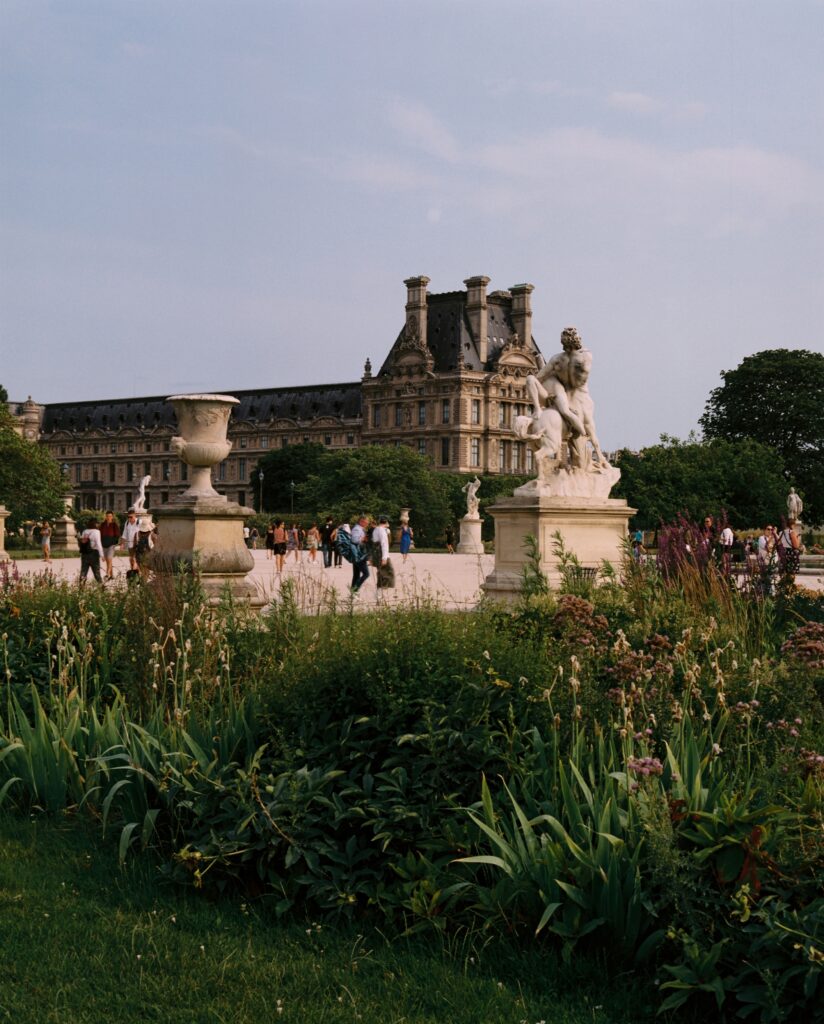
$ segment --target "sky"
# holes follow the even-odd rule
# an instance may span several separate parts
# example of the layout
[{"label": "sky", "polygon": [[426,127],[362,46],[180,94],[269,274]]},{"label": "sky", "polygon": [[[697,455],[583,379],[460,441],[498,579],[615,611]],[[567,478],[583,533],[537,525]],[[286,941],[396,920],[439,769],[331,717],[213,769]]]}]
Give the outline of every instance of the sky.
[{"label": "sky", "polygon": [[561,329],[575,324],[595,357],[590,385],[603,448],[638,447],[695,429],[710,392],[748,354],[777,346],[824,351],[824,8],[823,2],[480,0],[157,0],[0,0],[0,380],[14,400],[49,402],[358,381],[367,357],[380,366],[404,323],[405,278],[425,273],[432,293],[462,289],[465,278],[485,273],[491,290],[532,282],[533,335],[546,356],[558,350]]}]

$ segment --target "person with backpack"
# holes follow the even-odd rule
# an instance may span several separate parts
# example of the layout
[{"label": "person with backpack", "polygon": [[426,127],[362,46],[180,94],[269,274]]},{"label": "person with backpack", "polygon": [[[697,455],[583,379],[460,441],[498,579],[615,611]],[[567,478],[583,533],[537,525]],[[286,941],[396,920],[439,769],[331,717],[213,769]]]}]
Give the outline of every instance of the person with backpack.
[{"label": "person with backpack", "polygon": [[801,542],[792,524],[787,524],[778,536],[777,547],[782,574],[793,577],[798,573],[801,550]]},{"label": "person with backpack", "polygon": [[368,516],[361,514],[351,532],[351,540],[353,559],[353,568],[352,589],[356,594],[369,577],[369,554],[367,543]]},{"label": "person with backpack", "polygon": [[101,560],[104,556],[104,552],[97,518],[91,518],[78,539],[78,544],[80,551],[81,564],[80,571],[80,582],[84,583],[90,569],[97,583],[102,583],[100,568]]},{"label": "person with backpack", "polygon": [[366,544],[368,520],[363,514],[352,529],[347,522],[341,524],[336,528],[334,544],[336,553],[353,565],[353,574],[351,588],[353,592],[357,592],[369,576],[368,555],[368,549]]}]

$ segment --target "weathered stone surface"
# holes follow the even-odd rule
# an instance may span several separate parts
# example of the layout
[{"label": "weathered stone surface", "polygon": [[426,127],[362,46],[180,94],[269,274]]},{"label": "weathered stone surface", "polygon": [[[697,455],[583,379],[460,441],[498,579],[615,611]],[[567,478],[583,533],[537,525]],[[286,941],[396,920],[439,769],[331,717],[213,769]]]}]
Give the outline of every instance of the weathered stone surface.
[{"label": "weathered stone surface", "polygon": [[560,532],[566,550],[576,555],[584,569],[598,569],[603,561],[608,561],[617,568],[622,563],[624,542],[628,534],[628,519],[635,511],[622,499],[584,500],[573,498],[519,495],[501,499],[487,510],[495,519],[495,567],[484,583],[484,592],[489,599],[511,602],[517,599],[523,584],[523,574],[526,563],[526,538],[530,535],[536,538],[540,569],[547,577],[551,586],[558,587],[562,579],[559,563],[554,551],[556,532]]}]

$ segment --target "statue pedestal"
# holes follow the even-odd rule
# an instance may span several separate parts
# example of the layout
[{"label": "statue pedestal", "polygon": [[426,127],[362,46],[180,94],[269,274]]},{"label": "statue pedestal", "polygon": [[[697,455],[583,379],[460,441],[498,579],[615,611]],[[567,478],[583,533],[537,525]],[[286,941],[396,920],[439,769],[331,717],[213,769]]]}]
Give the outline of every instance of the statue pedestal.
[{"label": "statue pedestal", "polygon": [[56,551],[79,552],[79,546],[77,541],[76,528],[73,518],[67,512],[73,507],[73,494],[67,494],[63,496],[66,509],[65,513],[56,519],[53,525],[51,540],[51,548]]},{"label": "statue pedestal", "polygon": [[218,604],[228,590],[233,599],[246,602],[256,608],[265,604],[265,599],[246,577],[254,565],[253,556],[244,543],[243,523],[254,511],[216,494],[212,496],[190,497],[181,496],[154,510],[158,523],[158,536],[150,564],[157,571],[170,572],[195,566],[210,603]]},{"label": "statue pedestal", "polygon": [[525,539],[529,534],[536,538],[541,570],[555,589],[560,585],[562,577],[554,551],[554,532],[560,531],[566,550],[577,556],[583,568],[596,569],[606,560],[619,569],[624,555],[624,543],[628,535],[628,520],[635,511],[622,499],[598,499],[521,494],[500,499],[487,510],[495,518],[495,562],[493,570],[482,586],[487,597],[499,601],[512,602],[518,599],[523,585],[523,572],[527,559]]},{"label": "statue pedestal", "polygon": [[465,515],[460,522],[460,538],[457,547],[457,553],[464,554],[484,554],[484,549],[481,537],[483,520],[478,516]]},{"label": "statue pedestal", "polygon": [[5,526],[6,520],[11,514],[4,505],[0,505],[0,562],[9,561],[9,556],[5,549],[4,543],[5,533]]}]

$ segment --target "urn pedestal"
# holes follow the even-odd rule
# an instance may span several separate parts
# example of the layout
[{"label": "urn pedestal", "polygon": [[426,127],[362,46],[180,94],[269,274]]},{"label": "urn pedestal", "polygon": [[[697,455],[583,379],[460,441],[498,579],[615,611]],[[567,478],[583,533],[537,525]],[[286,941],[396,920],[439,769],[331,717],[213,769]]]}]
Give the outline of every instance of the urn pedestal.
[{"label": "urn pedestal", "polygon": [[482,539],[482,526],[483,520],[478,516],[465,515],[460,521],[460,531],[459,542],[456,549],[458,554],[484,554],[484,549]]},{"label": "urn pedestal", "polygon": [[67,494],[63,497],[65,508],[64,514],[56,519],[53,525],[51,540],[51,548],[56,551],[79,552],[75,523],[68,512],[73,506],[75,497],[71,494]]},{"label": "urn pedestal", "polygon": [[619,568],[623,559],[629,519],[635,512],[623,499],[595,499],[521,494],[499,500],[486,510],[495,518],[495,567],[483,584],[485,595],[492,600],[512,602],[518,599],[523,585],[523,573],[527,558],[525,542],[528,535],[536,537],[540,568],[554,589],[560,585],[562,576],[554,548],[556,531],[560,532],[566,550],[577,556],[583,569],[596,571],[604,560]]},{"label": "urn pedestal", "polygon": [[153,511],[158,523],[158,542],[152,554],[152,567],[157,571],[174,571],[182,567],[196,567],[211,603],[218,603],[227,592],[233,597],[259,607],[265,603],[265,599],[246,577],[254,565],[253,556],[244,543],[243,523],[254,511],[229,500],[214,489],[211,480],[211,468],[227,456],[232,447],[225,435],[232,406],[239,401],[230,395],[177,395],[168,399],[175,409],[181,435],[172,438],[172,448],[192,469],[189,489]]}]

